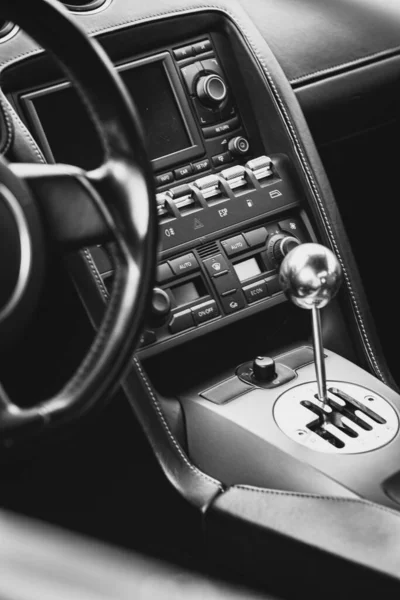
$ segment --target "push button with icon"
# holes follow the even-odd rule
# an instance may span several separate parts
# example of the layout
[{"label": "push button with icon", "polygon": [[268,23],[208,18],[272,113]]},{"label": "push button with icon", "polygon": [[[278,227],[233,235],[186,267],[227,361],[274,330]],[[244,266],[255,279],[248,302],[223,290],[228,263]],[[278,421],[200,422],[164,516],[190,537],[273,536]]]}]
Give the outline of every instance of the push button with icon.
[{"label": "push button with icon", "polygon": [[229,266],[226,260],[221,253],[214,256],[203,261],[204,266],[211,277],[217,277],[228,272]]}]

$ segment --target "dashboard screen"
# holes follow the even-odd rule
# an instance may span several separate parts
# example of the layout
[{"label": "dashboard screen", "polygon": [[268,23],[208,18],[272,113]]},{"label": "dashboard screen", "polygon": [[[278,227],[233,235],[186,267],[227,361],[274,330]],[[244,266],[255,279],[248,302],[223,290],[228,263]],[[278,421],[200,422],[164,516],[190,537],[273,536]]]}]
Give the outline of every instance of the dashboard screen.
[{"label": "dashboard screen", "polygon": [[[149,155],[152,160],[160,158],[191,146],[191,141],[165,68],[163,61],[158,60],[144,65],[120,70],[120,74],[131,96],[135,102],[145,130]],[[55,161],[72,164],[87,169],[95,168],[101,164],[103,157],[103,152],[97,133],[90,120],[83,104],[75,90],[69,86],[64,88],[31,95],[30,99],[43,129]]]}]

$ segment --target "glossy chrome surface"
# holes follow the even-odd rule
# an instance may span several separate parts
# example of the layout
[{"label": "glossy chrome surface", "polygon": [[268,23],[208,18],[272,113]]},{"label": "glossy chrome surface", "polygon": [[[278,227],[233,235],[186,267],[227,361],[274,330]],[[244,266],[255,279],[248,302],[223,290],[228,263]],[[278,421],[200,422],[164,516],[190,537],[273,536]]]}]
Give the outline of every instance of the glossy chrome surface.
[{"label": "glossy chrome surface", "polygon": [[321,402],[325,402],[327,398],[326,373],[323,346],[320,312],[318,308],[313,307],[312,312],[313,345],[314,353],[314,359],[318,391],[318,396]]},{"label": "glossy chrome surface", "polygon": [[328,304],[338,291],[342,280],[342,271],[338,260],[331,250],[321,245],[312,243],[306,243],[298,246],[290,251],[281,264],[279,277],[282,288],[290,300],[299,307],[310,310],[314,307],[321,309]]}]

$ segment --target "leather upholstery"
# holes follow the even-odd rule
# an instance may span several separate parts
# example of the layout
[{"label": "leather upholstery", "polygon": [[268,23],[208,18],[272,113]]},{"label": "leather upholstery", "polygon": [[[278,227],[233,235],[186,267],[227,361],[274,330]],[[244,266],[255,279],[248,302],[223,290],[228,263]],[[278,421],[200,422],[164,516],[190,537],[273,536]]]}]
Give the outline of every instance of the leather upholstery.
[{"label": "leather upholstery", "polygon": [[376,504],[354,499],[289,493],[251,487],[237,486],[218,496],[206,514],[206,528],[209,552],[261,582],[279,590],[284,595],[293,593],[294,598],[359,598],[394,597],[398,595],[400,579],[400,514]]},{"label": "leather upholstery", "polygon": [[134,553],[120,552],[93,541],[86,540],[3,512],[0,516],[0,597],[10,600],[54,599],[61,600],[153,600],[182,599],[233,600],[243,598],[250,600],[273,600],[271,596],[211,578],[196,572]]}]

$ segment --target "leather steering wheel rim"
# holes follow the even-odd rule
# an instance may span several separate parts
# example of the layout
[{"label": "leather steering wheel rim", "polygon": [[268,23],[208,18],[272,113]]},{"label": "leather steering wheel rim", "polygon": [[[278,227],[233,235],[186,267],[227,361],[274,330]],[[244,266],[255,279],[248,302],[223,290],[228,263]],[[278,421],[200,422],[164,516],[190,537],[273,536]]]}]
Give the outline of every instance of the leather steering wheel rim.
[{"label": "leather steering wheel rim", "polygon": [[[64,8],[53,0],[2,0],[2,17],[12,21],[54,55],[76,87],[86,105],[104,146],[105,160],[100,168],[88,173],[76,168],[54,165],[7,165],[8,172],[32,189],[46,215],[47,225],[58,231],[54,237],[63,242],[72,235],[74,247],[81,247],[112,236],[116,243],[116,264],[114,285],[101,326],[86,357],[76,373],[58,394],[33,408],[20,409],[8,397],[0,386],[0,441],[4,445],[68,423],[88,410],[100,400],[112,394],[128,367],[141,331],[142,320],[150,297],[156,262],[157,234],[157,220],[151,164],[148,158],[139,117],[111,62],[97,43],[86,35]],[[80,200],[87,206],[86,215],[92,216],[88,227],[80,227],[73,213]],[[63,201],[58,198],[64,187],[72,186],[75,192]]]}]

